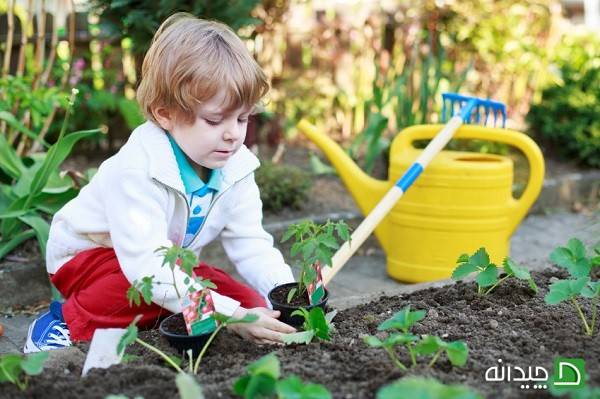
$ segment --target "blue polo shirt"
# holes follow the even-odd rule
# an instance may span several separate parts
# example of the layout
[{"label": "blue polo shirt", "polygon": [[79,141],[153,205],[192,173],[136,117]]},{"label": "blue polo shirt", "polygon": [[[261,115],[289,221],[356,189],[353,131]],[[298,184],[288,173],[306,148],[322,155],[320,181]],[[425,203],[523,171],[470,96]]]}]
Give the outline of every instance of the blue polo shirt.
[{"label": "blue polo shirt", "polygon": [[190,212],[186,232],[184,239],[183,246],[185,247],[189,245],[202,225],[212,202],[221,186],[222,175],[220,169],[214,169],[210,170],[209,178],[207,184],[202,180],[190,164],[185,155],[169,133],[168,137],[174,152],[175,156],[186,193],[186,198]]}]

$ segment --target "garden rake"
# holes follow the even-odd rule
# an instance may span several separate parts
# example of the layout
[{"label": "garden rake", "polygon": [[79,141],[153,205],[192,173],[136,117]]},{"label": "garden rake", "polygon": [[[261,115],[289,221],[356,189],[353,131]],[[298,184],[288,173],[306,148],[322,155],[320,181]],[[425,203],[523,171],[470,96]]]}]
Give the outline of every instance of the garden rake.
[{"label": "garden rake", "polygon": [[414,182],[437,154],[443,149],[463,123],[471,123],[487,125],[492,116],[494,127],[501,116],[502,126],[505,127],[506,115],[506,108],[504,104],[494,100],[465,96],[454,93],[443,93],[442,121],[446,120],[448,115],[452,115],[442,129],[425,148],[416,160],[370,212],[353,233],[350,239],[341,246],[332,258],[331,267],[322,269],[323,281],[325,285],[337,274],[346,263]]}]

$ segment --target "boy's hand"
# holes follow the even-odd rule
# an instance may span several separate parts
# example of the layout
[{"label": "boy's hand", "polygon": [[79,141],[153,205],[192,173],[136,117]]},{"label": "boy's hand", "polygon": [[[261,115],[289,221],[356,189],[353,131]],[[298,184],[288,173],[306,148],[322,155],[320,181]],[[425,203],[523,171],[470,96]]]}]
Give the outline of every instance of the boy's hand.
[{"label": "boy's hand", "polygon": [[246,309],[240,306],[233,314],[233,318],[241,318],[248,314],[254,314],[259,317],[255,322],[249,323],[241,323],[229,325],[228,328],[235,332],[243,338],[259,344],[282,344],[281,335],[287,333],[292,333],[296,331],[294,328],[278,320],[280,312],[261,307]]}]

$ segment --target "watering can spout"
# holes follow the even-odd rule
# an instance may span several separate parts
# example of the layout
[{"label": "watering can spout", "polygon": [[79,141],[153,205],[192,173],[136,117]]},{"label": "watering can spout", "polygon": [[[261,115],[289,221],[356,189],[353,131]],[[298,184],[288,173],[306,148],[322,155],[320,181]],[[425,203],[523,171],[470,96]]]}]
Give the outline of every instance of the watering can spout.
[{"label": "watering can spout", "polygon": [[[320,148],[328,158],[346,186],[363,214],[368,214],[376,205],[392,185],[392,182],[378,180],[367,175],[347,154],[339,145],[325,134],[319,131],[314,125],[303,119],[298,124],[298,129]],[[389,237],[387,231],[389,222],[386,217],[375,230],[376,235],[384,249],[387,251],[387,243],[385,237]]]}]

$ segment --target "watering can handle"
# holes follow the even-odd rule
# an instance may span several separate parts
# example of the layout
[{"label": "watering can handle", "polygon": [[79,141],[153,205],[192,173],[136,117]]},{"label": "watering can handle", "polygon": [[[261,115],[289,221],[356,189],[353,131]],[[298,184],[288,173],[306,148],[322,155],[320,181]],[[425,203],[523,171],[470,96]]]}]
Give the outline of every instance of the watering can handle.
[{"label": "watering can handle", "polygon": [[[504,143],[517,148],[524,153],[529,163],[530,171],[527,185],[520,199],[512,199],[509,205],[512,209],[512,217],[510,221],[509,234],[512,234],[538,196],[542,188],[545,168],[543,156],[540,149],[534,141],[523,133],[506,129],[491,128],[474,125],[462,125],[454,135],[454,139],[478,139]],[[400,151],[413,147],[413,141],[432,139],[443,125],[421,125],[410,127],[400,132],[395,141],[396,151]]]}]

